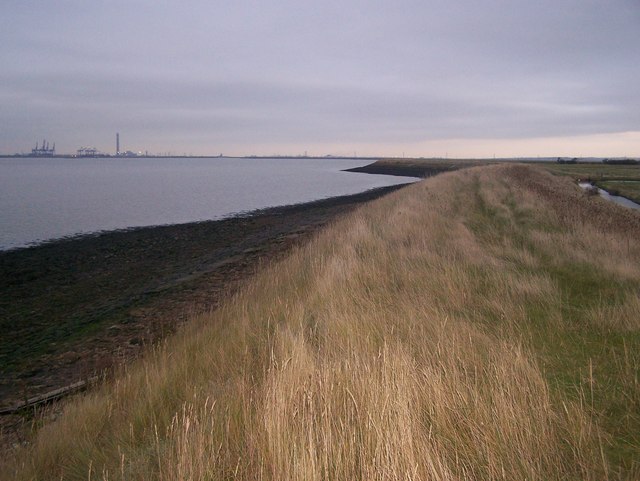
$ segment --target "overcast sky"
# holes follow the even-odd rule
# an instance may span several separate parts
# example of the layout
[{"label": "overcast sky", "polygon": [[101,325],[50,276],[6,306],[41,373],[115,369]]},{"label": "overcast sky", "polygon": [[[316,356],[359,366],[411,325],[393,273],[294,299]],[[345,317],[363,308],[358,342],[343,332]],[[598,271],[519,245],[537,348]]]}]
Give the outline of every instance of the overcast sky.
[{"label": "overcast sky", "polygon": [[83,145],[114,153],[116,132],[120,132],[121,148],[136,151],[231,155],[272,154],[347,155],[484,156],[640,156],[640,0],[392,0],[173,1],[151,0],[3,0],[0,19],[0,154],[28,151],[44,137],[55,143],[59,153],[73,152]]}]

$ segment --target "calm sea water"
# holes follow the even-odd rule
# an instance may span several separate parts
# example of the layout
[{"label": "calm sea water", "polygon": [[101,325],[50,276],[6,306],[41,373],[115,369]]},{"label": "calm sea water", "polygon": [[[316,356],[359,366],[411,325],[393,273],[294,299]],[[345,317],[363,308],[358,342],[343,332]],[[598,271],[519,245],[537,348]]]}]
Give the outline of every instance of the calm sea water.
[{"label": "calm sea water", "polygon": [[260,208],[290,204],[361,192],[373,188],[398,184],[416,180],[409,178],[342,172],[343,169],[365,165],[367,161],[340,159],[234,159],[222,158],[188,159],[173,158],[109,159],[11,158],[0,160],[0,250],[22,247],[48,240],[78,234],[140,226],[182,223],[220,218]]}]

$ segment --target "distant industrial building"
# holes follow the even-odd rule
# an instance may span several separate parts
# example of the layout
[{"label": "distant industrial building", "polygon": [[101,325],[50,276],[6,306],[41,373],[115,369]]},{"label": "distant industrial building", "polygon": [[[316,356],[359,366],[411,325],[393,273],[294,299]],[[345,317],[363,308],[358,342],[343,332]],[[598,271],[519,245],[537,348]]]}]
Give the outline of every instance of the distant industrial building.
[{"label": "distant industrial building", "polygon": [[53,157],[55,154],[55,143],[53,143],[53,147],[49,149],[49,143],[44,139],[40,148],[37,142],[35,147],[32,151],[31,155],[35,157]]},{"label": "distant industrial building", "polygon": [[129,150],[125,151],[124,152],[120,150],[120,144],[119,133],[116,133],[116,156],[119,157],[136,157],[140,155],[140,154]]},{"label": "distant industrial building", "polygon": [[76,157],[108,157],[108,154],[105,154],[100,152],[94,147],[81,147],[81,148],[77,150]]}]

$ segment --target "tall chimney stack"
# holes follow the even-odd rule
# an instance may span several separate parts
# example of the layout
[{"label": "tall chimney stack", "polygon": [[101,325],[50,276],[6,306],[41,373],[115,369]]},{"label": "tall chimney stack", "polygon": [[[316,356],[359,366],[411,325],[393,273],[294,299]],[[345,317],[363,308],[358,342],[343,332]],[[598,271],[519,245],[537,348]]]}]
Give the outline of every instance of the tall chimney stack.
[{"label": "tall chimney stack", "polygon": [[116,133],[116,155],[120,155],[120,150],[119,137],[119,133]]}]

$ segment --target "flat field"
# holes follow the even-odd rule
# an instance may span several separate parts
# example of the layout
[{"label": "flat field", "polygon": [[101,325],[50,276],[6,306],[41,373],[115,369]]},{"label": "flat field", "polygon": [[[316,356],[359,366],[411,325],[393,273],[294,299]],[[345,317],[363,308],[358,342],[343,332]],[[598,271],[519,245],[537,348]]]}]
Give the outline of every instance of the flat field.
[{"label": "flat field", "polygon": [[564,164],[554,163],[543,163],[544,167],[554,174],[567,175],[577,180],[581,180],[597,182],[621,180],[640,181],[640,165],[621,165],[598,163]]},{"label": "flat field", "polygon": [[68,403],[62,416],[37,428],[28,444],[0,467],[2,479],[150,479],[173,480],[197,479],[296,480],[303,479],[422,480],[497,479],[565,480],[640,479],[640,214],[584,194],[571,178],[552,175],[540,166],[492,165],[438,175],[367,204],[328,227],[283,259],[266,266],[230,299],[213,312],[194,318],[176,335],[124,371],[114,381]]}]

